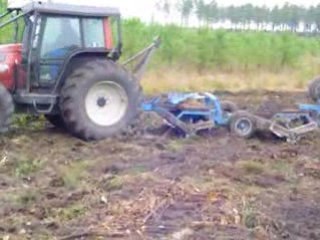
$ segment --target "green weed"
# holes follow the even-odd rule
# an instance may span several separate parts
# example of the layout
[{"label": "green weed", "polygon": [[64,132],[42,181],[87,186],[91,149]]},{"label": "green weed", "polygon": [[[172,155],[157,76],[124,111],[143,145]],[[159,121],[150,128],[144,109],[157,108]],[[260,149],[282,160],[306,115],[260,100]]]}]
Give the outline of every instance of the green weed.
[{"label": "green weed", "polygon": [[65,208],[52,209],[51,211],[51,215],[55,218],[59,219],[59,221],[68,221],[79,218],[79,217],[83,216],[86,212],[86,208],[84,205],[80,204],[75,204]]},{"label": "green weed", "polygon": [[66,187],[72,189],[73,189],[79,186],[84,178],[87,176],[87,172],[86,170],[88,167],[88,162],[82,161],[78,161],[66,166],[64,166],[60,168],[60,173],[62,176],[63,181]]},{"label": "green weed", "polygon": [[238,163],[239,167],[243,170],[248,174],[256,174],[254,175],[262,174],[265,170],[265,165],[259,162],[255,161],[243,161]]},{"label": "green weed", "polygon": [[39,192],[33,189],[29,189],[20,193],[15,196],[15,202],[20,205],[25,206],[27,206],[36,202],[39,196]]},{"label": "green weed", "polygon": [[33,173],[37,172],[41,168],[42,164],[41,161],[34,159],[27,159],[25,160],[17,161],[15,165],[15,175],[18,177],[22,177],[29,176]]},{"label": "green weed", "polygon": [[249,229],[253,229],[258,226],[259,226],[259,217],[257,212],[255,208],[252,203],[248,202],[244,199],[243,198],[243,203],[241,211],[242,223],[243,225]]}]

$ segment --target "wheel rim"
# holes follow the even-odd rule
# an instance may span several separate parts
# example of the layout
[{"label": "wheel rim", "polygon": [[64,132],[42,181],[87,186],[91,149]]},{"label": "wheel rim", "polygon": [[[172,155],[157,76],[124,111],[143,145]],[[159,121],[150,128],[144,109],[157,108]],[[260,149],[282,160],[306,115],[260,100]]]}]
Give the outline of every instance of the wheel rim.
[{"label": "wheel rim", "polygon": [[241,136],[245,136],[249,134],[250,134],[251,131],[253,126],[251,120],[246,118],[240,118],[242,119],[238,119],[235,123],[235,128],[237,133]]},{"label": "wheel rim", "polygon": [[125,91],[121,86],[116,83],[108,81],[103,81],[96,84],[91,87],[86,96],[85,101],[86,112],[89,118],[96,124],[102,126],[110,126],[115,124],[121,120],[124,116],[127,110],[128,106],[128,99],[127,95]]}]

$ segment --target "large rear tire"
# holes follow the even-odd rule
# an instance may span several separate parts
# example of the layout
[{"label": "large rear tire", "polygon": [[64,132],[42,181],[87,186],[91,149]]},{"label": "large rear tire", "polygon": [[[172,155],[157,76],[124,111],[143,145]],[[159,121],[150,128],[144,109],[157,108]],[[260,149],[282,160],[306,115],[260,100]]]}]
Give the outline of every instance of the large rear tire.
[{"label": "large rear tire", "polygon": [[138,114],[141,97],[140,86],[127,71],[112,61],[104,60],[92,60],[74,70],[66,80],[61,93],[60,104],[60,108],[63,120],[67,129],[73,134],[78,137],[85,140],[101,140],[126,130],[128,126],[132,124],[134,119]]},{"label": "large rear tire", "polygon": [[320,99],[320,77],[315,78],[313,81],[311,81],[309,85],[308,90],[309,95],[313,101],[318,102]]},{"label": "large rear tire", "polygon": [[13,100],[11,95],[7,90],[1,83],[0,86],[0,133],[4,133],[8,131],[11,123],[12,122],[12,118],[14,111],[14,105]]}]

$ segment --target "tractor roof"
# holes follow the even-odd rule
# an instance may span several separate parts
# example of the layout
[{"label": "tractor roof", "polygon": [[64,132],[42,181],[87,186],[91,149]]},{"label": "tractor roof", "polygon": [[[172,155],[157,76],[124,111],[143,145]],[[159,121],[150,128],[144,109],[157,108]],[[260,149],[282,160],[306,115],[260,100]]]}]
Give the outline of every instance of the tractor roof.
[{"label": "tractor roof", "polygon": [[91,16],[98,17],[115,16],[119,16],[120,12],[117,8],[107,7],[86,6],[82,5],[75,5],[58,3],[54,3],[37,1],[38,2],[34,2],[27,4],[20,8],[14,9],[16,10],[20,10],[25,13],[31,12],[35,11],[35,12],[55,14],[69,15],[80,16]]}]

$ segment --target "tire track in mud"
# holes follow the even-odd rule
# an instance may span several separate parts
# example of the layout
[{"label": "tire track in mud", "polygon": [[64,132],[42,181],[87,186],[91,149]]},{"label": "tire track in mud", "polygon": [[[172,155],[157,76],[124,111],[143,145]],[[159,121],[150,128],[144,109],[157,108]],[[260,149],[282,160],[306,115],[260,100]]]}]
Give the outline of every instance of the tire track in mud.
[{"label": "tire track in mud", "polygon": [[[60,237],[91,231],[83,239],[95,239],[96,235],[113,239],[287,239],[319,239],[319,209],[316,203],[320,201],[319,180],[320,173],[318,148],[320,141],[320,137],[315,134],[309,136],[296,145],[291,145],[279,140],[266,136],[246,141],[235,138],[228,131],[223,129],[191,139],[180,139],[174,136],[163,137],[146,132],[144,123],[140,134],[118,137],[100,142],[92,143],[85,143],[53,129],[43,129],[37,132],[27,130],[2,138],[2,152],[7,151],[7,161],[0,169],[0,218],[0,236],[10,236],[14,239],[49,239],[53,236]],[[306,101],[303,93],[264,93],[223,94],[224,98],[238,102],[244,107],[248,106],[253,111],[258,111],[260,101],[280,101],[283,107],[292,106],[297,100]],[[146,121],[158,126],[160,120],[146,116]]]}]

